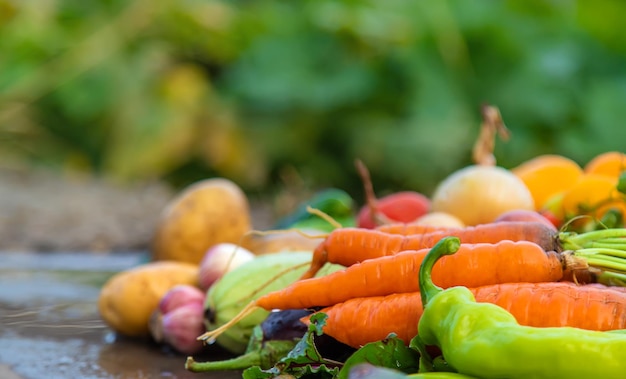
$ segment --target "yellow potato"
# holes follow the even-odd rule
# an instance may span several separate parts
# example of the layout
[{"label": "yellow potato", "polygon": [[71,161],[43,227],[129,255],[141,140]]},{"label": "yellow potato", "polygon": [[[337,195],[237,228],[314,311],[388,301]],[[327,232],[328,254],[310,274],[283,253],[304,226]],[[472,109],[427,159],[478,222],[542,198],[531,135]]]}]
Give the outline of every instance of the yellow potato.
[{"label": "yellow potato", "polygon": [[149,336],[149,320],[152,313],[157,307],[160,300],[171,288],[179,284],[185,284],[198,286],[199,274],[199,267],[193,264],[173,261],[160,261],[147,263],[114,275],[102,287],[98,301],[98,307],[100,315],[107,325],[120,334],[135,337]]},{"label": "yellow potato", "polygon": [[152,243],[153,260],[174,260],[199,264],[209,247],[221,242],[238,243],[245,232],[251,230],[251,220],[248,199],[240,188],[232,181],[222,178],[211,178],[194,183],[182,191],[164,210],[158,223]]}]

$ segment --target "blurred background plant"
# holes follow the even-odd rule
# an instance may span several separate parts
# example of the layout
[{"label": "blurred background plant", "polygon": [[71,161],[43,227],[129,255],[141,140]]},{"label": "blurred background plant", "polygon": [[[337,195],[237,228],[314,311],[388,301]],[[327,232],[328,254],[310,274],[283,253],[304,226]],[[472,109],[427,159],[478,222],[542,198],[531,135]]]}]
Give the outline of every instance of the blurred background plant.
[{"label": "blurred background plant", "polygon": [[622,32],[626,3],[620,0],[584,1],[517,1],[303,0],[299,1],[191,0],[106,0],[92,3],[79,0],[0,0],[0,165],[8,167],[41,167],[60,172],[83,171],[124,183],[163,180],[178,188],[201,178],[219,176],[230,178],[252,193],[270,193],[287,185],[305,188],[340,187],[361,198],[362,186],[353,164],[358,157],[370,168],[377,193],[410,188],[430,195],[436,184],[453,170],[471,162],[471,146],[479,128],[480,103],[487,102],[499,107],[513,138],[496,146],[497,163],[508,168],[540,153],[560,153],[582,163],[601,151],[624,149],[626,138],[626,42]]}]

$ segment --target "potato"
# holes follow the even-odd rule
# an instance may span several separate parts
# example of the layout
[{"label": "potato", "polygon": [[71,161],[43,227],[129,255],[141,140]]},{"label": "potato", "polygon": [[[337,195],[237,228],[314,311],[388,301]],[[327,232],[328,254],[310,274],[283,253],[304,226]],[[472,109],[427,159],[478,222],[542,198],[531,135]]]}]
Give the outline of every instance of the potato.
[{"label": "potato", "polygon": [[101,289],[98,304],[99,313],[107,325],[117,332],[127,336],[140,337],[149,335],[149,320],[152,313],[157,307],[160,300],[170,289],[179,284],[198,286],[199,274],[199,267],[193,264],[173,261],[160,261],[147,263],[128,270],[117,273],[108,280]]},{"label": "potato", "polygon": [[224,242],[238,243],[243,235],[251,229],[251,219],[248,199],[240,188],[232,181],[222,178],[211,178],[194,183],[185,189],[166,206],[157,225],[152,244],[153,260],[174,260],[199,264],[207,250],[215,244]]},{"label": "potato", "polygon": [[[294,230],[273,231],[269,234],[262,235],[256,234],[249,234],[243,237],[240,245],[256,255],[262,255],[281,252],[292,252],[313,251],[323,240],[323,238],[312,238],[315,236],[320,236],[325,234],[317,230],[309,229],[301,230],[303,234],[299,233]],[[312,237],[307,237],[308,234]]]}]

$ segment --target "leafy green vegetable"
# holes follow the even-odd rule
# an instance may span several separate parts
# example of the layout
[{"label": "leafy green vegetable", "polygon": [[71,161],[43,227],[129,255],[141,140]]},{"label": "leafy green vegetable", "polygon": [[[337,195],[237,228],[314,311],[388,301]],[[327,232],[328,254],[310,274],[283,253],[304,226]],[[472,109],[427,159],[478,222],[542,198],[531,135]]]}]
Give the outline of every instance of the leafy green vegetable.
[{"label": "leafy green vegetable", "polygon": [[246,369],[243,374],[243,379],[270,379],[282,375],[291,375],[296,378],[312,377],[317,378],[347,379],[350,373],[351,368],[362,363],[367,363],[380,367],[390,368],[402,373],[413,373],[418,371],[419,355],[414,349],[405,345],[402,340],[393,334],[381,341],[370,343],[353,352],[344,362],[329,359],[321,354],[316,344],[315,338],[323,335],[322,329],[326,322],[327,315],[323,313],[315,313],[310,318],[311,322],[304,336],[284,358],[279,360],[272,368],[267,369],[257,366]]},{"label": "leafy green vegetable", "polygon": [[315,345],[314,340],[315,336],[320,336],[327,317],[324,313],[318,313],[311,316],[311,322],[306,333],[303,337],[296,345],[284,358],[279,360],[272,368],[265,370],[257,366],[246,369],[243,373],[243,379],[270,379],[282,374],[290,374],[297,378],[301,378],[307,375],[316,374],[316,378],[334,378],[337,374],[342,363],[326,359],[320,354]]},{"label": "leafy green vegetable", "polygon": [[419,367],[419,354],[413,349],[405,345],[403,341],[393,334],[383,340],[367,344],[354,353],[344,364],[338,375],[338,379],[344,379],[348,378],[350,369],[359,364],[364,363],[369,363],[379,367],[386,367],[401,371],[407,374],[417,372]]},{"label": "leafy green vegetable", "polygon": [[281,340],[264,342],[261,347],[257,349],[231,359],[219,361],[197,362],[192,357],[188,357],[185,363],[185,368],[192,372],[226,371],[227,370],[243,370],[253,366],[263,368],[269,368],[281,357],[288,353],[295,345],[295,341]]}]

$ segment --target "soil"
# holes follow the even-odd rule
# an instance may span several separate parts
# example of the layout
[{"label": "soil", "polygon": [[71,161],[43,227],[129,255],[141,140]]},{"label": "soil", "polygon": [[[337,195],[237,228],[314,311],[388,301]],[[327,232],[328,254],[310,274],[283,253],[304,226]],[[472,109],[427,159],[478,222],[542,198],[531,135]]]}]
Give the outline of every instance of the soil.
[{"label": "soil", "polygon": [[[0,168],[0,251],[87,251],[91,252],[132,251],[143,251],[149,248],[151,238],[160,213],[167,203],[176,195],[176,191],[164,183],[146,183],[131,185],[122,185],[97,177],[75,174],[61,175],[44,171]],[[259,204],[252,206],[252,217],[256,225],[267,225],[270,218],[268,208]]]}]

